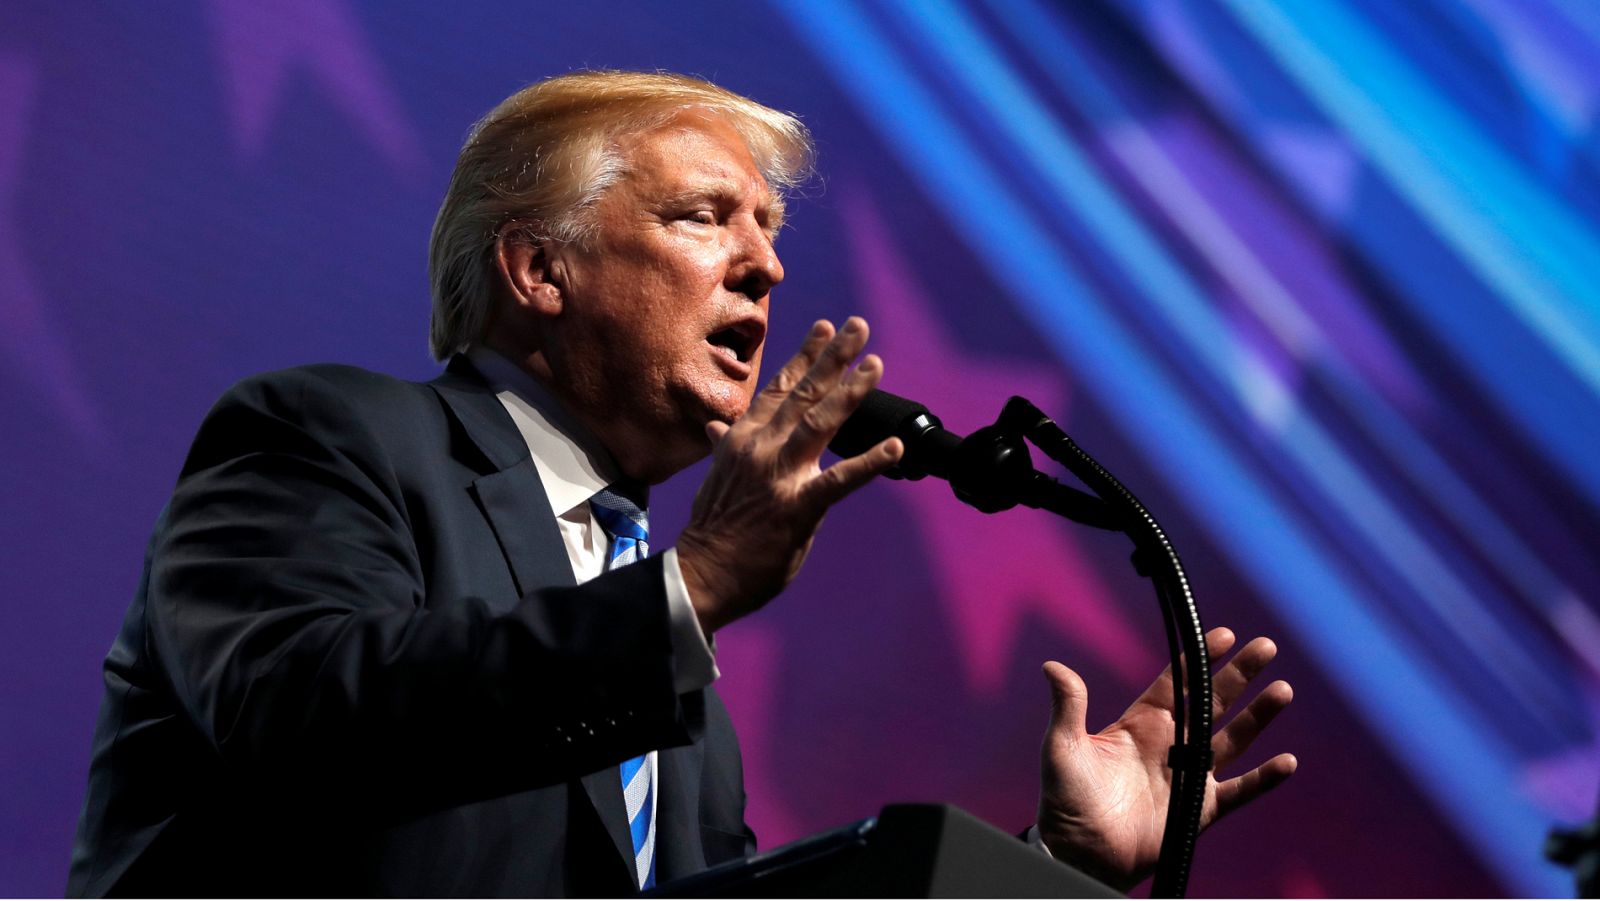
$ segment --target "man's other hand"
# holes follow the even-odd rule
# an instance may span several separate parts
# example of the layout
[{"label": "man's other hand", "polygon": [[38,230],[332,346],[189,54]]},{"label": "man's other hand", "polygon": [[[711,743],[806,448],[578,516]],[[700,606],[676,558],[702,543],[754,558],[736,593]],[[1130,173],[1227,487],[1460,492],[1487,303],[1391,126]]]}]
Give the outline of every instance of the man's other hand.
[{"label": "man's other hand", "polygon": [[851,316],[837,332],[826,319],[815,324],[800,349],[753,400],[746,414],[731,426],[716,420],[706,426],[714,447],[712,467],[697,494],[689,521],[677,543],[678,558],[693,606],[707,634],[762,607],[797,575],[827,508],[900,460],[904,446],[896,437],[885,440],[864,453],[822,469],[819,460],[830,439],[882,376],[882,361],[870,353],[850,368],[868,341],[868,326],[863,319]]},{"label": "man's other hand", "polygon": [[[1041,838],[1054,855],[1125,893],[1151,872],[1160,853],[1172,777],[1165,760],[1174,735],[1172,675],[1169,667],[1111,726],[1093,736],[1086,731],[1087,689],[1081,677],[1060,663],[1050,662],[1043,667],[1053,695],[1052,716],[1042,750],[1042,787],[1038,822]],[[1294,693],[1288,682],[1276,681],[1268,685],[1213,736],[1212,748],[1218,773],[1237,761],[1274,718],[1291,702]],[[1244,774],[1219,782],[1208,773],[1201,828],[1278,786],[1297,769],[1294,755],[1280,754]],[[1275,643],[1264,637],[1251,641],[1214,675],[1213,719],[1219,722],[1276,654]],[[1221,627],[1206,634],[1208,652],[1215,660],[1234,646],[1235,635]]]}]

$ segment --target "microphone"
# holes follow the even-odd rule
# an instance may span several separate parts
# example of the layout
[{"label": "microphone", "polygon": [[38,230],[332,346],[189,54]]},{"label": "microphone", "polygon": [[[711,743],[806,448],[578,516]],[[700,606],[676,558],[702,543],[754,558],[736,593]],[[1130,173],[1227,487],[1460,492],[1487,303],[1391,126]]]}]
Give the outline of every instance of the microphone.
[{"label": "microphone", "polygon": [[858,456],[889,437],[900,437],[906,449],[900,461],[885,473],[889,478],[917,480],[931,474],[948,481],[962,437],[943,428],[941,421],[921,403],[875,388],[868,393],[856,410],[838,430],[828,447],[840,457]]},{"label": "microphone", "polygon": [[[1188,877],[1211,761],[1213,687],[1203,633],[1193,597],[1178,555],[1155,519],[1133,494],[1031,402],[1019,396],[1010,397],[995,424],[978,430],[963,438],[945,429],[939,419],[920,403],[879,390],[872,390],[837,432],[827,447],[841,457],[856,457],[889,437],[900,437],[906,450],[898,464],[885,473],[892,478],[919,479],[930,474],[949,481],[957,499],[989,514],[1022,504],[1052,512],[1087,526],[1125,533],[1134,543],[1134,570],[1153,581],[1162,610],[1173,667],[1174,716],[1178,719],[1177,740],[1167,755],[1172,774],[1169,806],[1152,897],[1182,897]],[[1029,456],[1029,441],[1097,493],[1082,492],[1033,469]],[[1186,655],[1187,666],[1179,665],[1180,654]]]},{"label": "microphone", "polygon": [[841,457],[858,456],[889,437],[900,437],[906,449],[900,461],[884,474],[893,479],[918,480],[931,475],[949,482],[958,499],[986,513],[1000,512],[1020,504],[1052,511],[1092,527],[1120,531],[1121,523],[1101,498],[1065,485],[1033,468],[1022,426],[1002,416],[1000,422],[963,437],[944,428],[942,422],[921,403],[874,388],[836,433],[828,448]]}]

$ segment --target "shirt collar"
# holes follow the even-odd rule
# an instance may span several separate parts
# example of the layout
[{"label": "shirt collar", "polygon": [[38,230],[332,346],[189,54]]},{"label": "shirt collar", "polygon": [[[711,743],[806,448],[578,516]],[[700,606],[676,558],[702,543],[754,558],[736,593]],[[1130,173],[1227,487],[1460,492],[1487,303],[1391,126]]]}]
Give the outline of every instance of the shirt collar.
[{"label": "shirt collar", "polygon": [[518,365],[487,347],[475,346],[467,351],[467,358],[484,378],[508,411],[527,445],[555,516],[561,517],[588,501],[595,494],[618,480],[616,465],[610,456],[588,430],[565,410],[551,391]]}]

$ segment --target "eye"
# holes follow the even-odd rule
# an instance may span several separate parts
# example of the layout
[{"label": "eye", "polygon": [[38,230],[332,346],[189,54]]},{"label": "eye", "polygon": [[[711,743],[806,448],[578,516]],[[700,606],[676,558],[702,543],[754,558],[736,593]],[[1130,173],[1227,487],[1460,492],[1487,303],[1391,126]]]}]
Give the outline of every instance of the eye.
[{"label": "eye", "polygon": [[688,212],[682,216],[684,220],[703,225],[712,225],[716,224],[716,217],[714,211],[702,209]]}]

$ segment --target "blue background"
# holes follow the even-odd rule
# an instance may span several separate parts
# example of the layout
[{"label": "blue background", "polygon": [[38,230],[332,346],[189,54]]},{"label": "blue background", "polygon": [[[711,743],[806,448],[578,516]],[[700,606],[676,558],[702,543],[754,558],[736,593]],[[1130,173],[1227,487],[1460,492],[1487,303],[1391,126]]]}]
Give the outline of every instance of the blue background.
[{"label": "blue background", "polygon": [[[790,277],[774,296],[772,353],[781,359],[815,317],[869,316],[891,390],[925,399],[959,432],[988,423],[1011,392],[1036,400],[1144,497],[1186,556],[1207,623],[1276,637],[1298,698],[1259,753],[1295,750],[1302,772],[1278,793],[1218,827],[1200,844],[1194,895],[1568,895],[1569,877],[1539,860],[1547,828],[1591,815],[1600,785],[1600,628],[1596,595],[1600,470],[1600,7],[1585,0],[1155,0],[552,4],[198,0],[157,4],[11,2],[0,13],[0,363],[5,516],[0,517],[0,798],[0,894],[59,894],[82,796],[102,658],[136,582],[143,545],[201,415],[225,387],[251,372],[333,360],[426,379],[426,236],[461,138],[476,117],[522,84],[579,67],[660,68],[697,74],[802,117],[817,135],[822,176],[797,203],[780,248]],[[801,579],[777,604],[719,636],[724,691],[744,739],[753,822],[767,847],[908,799],[954,801],[1013,831],[1030,820],[1047,696],[1038,664],[1062,658],[1090,680],[1093,722],[1112,718],[1160,665],[1160,621],[1118,538],[1071,529],[1027,510],[986,519],[959,506],[941,485],[876,482],[834,512]],[[681,525],[701,468],[656,492],[657,534]]]}]

